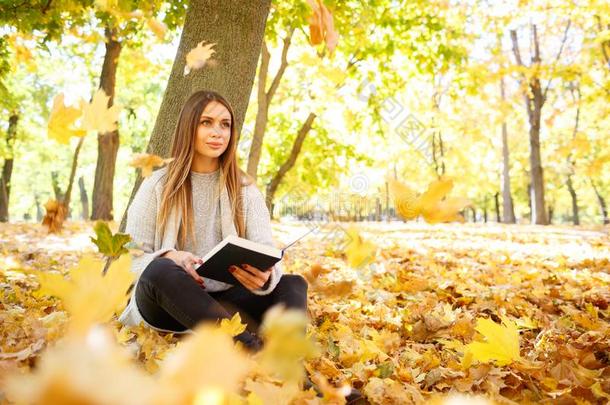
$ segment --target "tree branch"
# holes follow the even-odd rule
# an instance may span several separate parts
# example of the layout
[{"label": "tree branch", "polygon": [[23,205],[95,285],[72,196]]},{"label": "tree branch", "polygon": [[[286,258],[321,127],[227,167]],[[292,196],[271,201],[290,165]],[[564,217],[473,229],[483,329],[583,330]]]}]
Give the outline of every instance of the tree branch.
[{"label": "tree branch", "polygon": [[[553,64],[553,69],[551,73],[553,73],[555,66],[559,61],[565,44],[567,40],[568,34],[571,24],[571,19],[569,19],[566,26],[561,44]],[[552,81],[552,76],[551,76],[543,93],[543,99],[546,100],[546,96]]]},{"label": "tree branch", "polygon": [[283,44],[281,59],[281,63],[279,68],[266,95],[267,104],[269,104],[275,93],[278,87],[282,77],[288,65],[287,56],[288,50],[290,46],[292,37],[295,30],[295,28],[291,27],[287,35],[284,39]]}]

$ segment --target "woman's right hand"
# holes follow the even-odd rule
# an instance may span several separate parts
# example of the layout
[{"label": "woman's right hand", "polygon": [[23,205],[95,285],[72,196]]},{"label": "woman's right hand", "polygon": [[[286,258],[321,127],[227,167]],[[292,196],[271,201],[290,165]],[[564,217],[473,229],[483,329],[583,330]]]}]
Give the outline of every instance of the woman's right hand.
[{"label": "woman's right hand", "polygon": [[194,265],[203,263],[202,259],[197,257],[190,252],[184,251],[170,251],[161,256],[171,259],[179,266],[184,269],[187,273],[193,277],[195,281],[203,287],[205,287],[204,281],[202,277],[198,275],[198,274],[194,268]]}]

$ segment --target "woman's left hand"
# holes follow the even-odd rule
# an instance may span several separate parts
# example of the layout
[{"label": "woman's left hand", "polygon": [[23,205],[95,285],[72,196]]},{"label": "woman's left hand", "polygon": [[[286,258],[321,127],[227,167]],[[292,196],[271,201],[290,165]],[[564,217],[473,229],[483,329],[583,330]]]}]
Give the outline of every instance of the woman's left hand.
[{"label": "woman's left hand", "polygon": [[271,267],[265,271],[260,270],[257,268],[247,264],[242,264],[241,267],[235,266],[229,267],[229,270],[238,281],[243,285],[250,290],[254,290],[259,289],[267,282],[271,274]]}]

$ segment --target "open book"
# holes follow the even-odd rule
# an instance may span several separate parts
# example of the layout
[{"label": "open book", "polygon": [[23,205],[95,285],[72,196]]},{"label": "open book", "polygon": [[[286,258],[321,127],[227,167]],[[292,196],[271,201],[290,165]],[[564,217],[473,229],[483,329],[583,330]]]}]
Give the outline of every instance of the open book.
[{"label": "open book", "polygon": [[213,248],[210,252],[203,257],[203,263],[195,269],[200,276],[234,285],[238,285],[241,283],[229,272],[228,268],[233,265],[240,267],[241,264],[248,264],[261,270],[265,270],[270,268],[282,259],[285,250],[293,245],[316,228],[313,228],[290,244],[281,249],[248,240],[237,236],[231,235],[227,237]]}]

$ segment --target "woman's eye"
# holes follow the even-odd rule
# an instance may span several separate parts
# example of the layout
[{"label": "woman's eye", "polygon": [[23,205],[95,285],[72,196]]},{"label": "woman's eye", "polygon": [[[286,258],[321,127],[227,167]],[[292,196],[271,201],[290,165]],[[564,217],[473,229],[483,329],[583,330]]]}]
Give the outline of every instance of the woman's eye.
[{"label": "woman's eye", "polygon": [[208,126],[206,125],[209,125],[210,121],[208,120],[204,120],[200,122],[200,124]]},{"label": "woman's eye", "polygon": [[224,125],[223,126],[226,128],[230,128],[230,124],[226,122],[222,124]]}]

